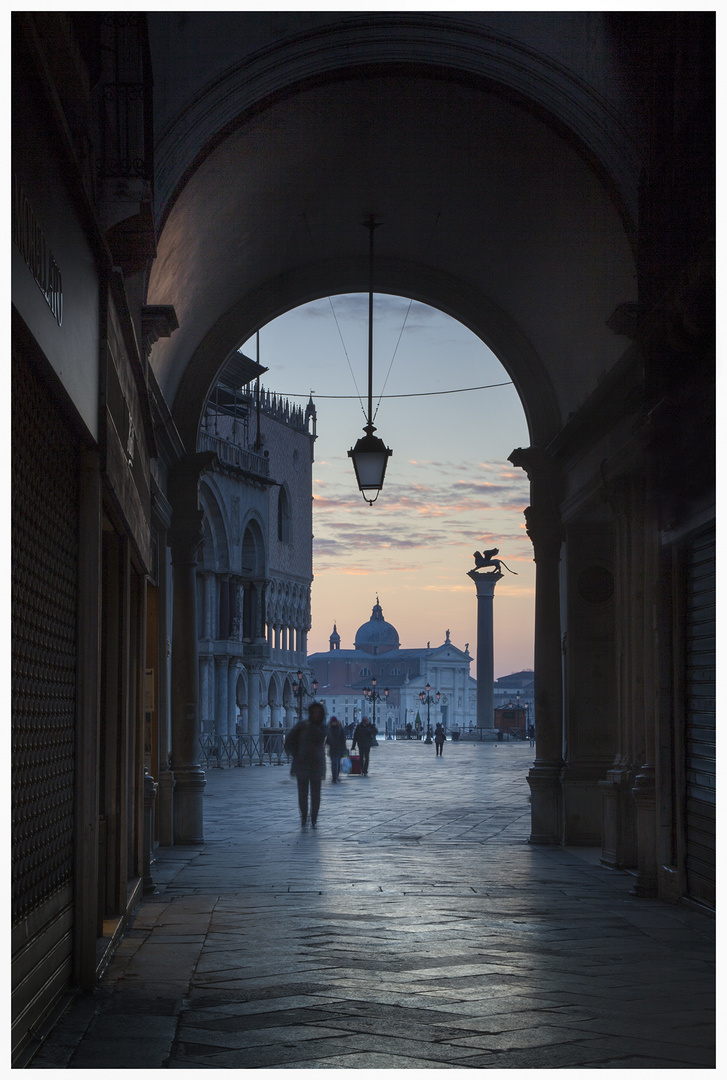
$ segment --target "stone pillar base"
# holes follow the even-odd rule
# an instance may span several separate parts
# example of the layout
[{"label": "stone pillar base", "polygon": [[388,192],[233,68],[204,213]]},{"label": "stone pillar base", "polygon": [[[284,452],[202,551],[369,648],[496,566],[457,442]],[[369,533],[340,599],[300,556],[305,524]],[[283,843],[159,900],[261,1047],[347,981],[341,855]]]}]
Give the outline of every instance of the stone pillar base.
[{"label": "stone pillar base", "polygon": [[602,795],[598,784],[605,772],[605,764],[581,764],[565,766],[561,778],[563,805],[563,843],[567,845],[580,846],[602,846]]},{"label": "stone pillar base", "polygon": [[599,783],[602,799],[603,833],[601,861],[604,865],[614,869],[631,868],[637,866],[636,821],[636,806],[633,796],[634,774],[631,769],[623,767],[610,769],[606,779]]},{"label": "stone pillar base", "polygon": [[528,776],[528,781],[531,791],[531,819],[532,829],[529,842],[535,844],[560,844],[562,835],[562,791],[559,765],[540,765],[536,762]]},{"label": "stone pillar base", "polygon": [[174,834],[173,839],[175,845],[200,844],[204,842],[203,827],[203,793],[206,781],[203,769],[198,766],[183,766],[174,769],[174,799],[173,810]]},{"label": "stone pillar base", "polygon": [[656,837],[655,786],[654,767],[645,764],[636,778],[633,790],[637,811],[638,858],[637,880],[632,891],[634,895],[645,897],[653,897],[657,895],[658,876],[656,855],[657,849]]}]

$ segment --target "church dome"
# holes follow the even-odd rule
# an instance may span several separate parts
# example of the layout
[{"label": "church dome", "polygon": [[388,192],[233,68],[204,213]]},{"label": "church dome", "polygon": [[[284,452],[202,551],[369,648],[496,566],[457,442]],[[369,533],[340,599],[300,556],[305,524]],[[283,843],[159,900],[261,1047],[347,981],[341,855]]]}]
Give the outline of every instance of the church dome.
[{"label": "church dome", "polygon": [[394,626],[384,620],[383,614],[378,597],[369,621],[360,626],[356,634],[354,647],[359,650],[373,654],[386,652],[390,650],[399,648],[399,636]]}]

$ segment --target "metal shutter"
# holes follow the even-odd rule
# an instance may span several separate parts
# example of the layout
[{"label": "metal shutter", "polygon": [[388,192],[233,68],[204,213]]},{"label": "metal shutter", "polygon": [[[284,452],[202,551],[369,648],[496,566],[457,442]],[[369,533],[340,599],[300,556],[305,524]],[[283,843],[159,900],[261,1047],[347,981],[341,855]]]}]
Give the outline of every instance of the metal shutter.
[{"label": "metal shutter", "polygon": [[687,891],[691,897],[711,906],[715,905],[715,795],[716,779],[715,756],[715,532],[713,527],[693,539],[687,551],[686,658],[686,782],[687,836],[686,855]]},{"label": "metal shutter", "polygon": [[31,366],[14,352],[12,407],[12,718],[12,837],[13,1043],[21,1046],[32,1026],[39,1024],[68,984],[71,975],[73,932],[74,786],[75,782],[78,554],[78,468],[76,447],[69,429]]}]

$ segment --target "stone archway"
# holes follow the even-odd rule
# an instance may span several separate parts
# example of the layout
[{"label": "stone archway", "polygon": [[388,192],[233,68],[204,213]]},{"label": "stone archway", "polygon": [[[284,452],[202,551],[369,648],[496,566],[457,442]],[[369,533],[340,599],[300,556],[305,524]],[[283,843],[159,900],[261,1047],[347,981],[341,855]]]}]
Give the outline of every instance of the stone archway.
[{"label": "stone archway", "polygon": [[[638,506],[648,464],[632,433],[651,422],[640,414],[645,358],[632,343],[638,320],[634,224],[648,110],[635,114],[624,65],[630,32],[597,12],[573,21],[559,14],[520,23],[514,14],[307,16],[281,37],[262,28],[258,50],[209,79],[194,71],[160,128],[160,239],[148,286],[149,303],[174,306],[180,329],[155,345],[151,364],[185,446],[194,449],[203,398],[230,354],[268,320],[311,299],[368,288],[368,258],[360,221],[372,212],[387,223],[378,248],[373,289],[423,301],[458,319],[488,345],[512,377],[527,417],[531,444],[510,455],[532,482],[527,524],[537,561],[536,710],[540,716],[537,767],[532,775],[534,840],[547,843],[589,835],[598,815],[605,759],[613,751],[600,671],[596,723],[571,701],[566,785],[563,779],[564,713],[562,636],[567,618],[595,634],[598,621],[578,611],[576,593],[566,602],[561,588],[569,569],[583,570],[589,535],[613,536],[623,486]],[[656,660],[652,651],[631,669],[634,683],[621,701],[623,751],[633,762],[654,756],[653,728],[632,705]],[[644,835],[653,835],[654,769],[642,768]],[[659,530],[654,515],[640,515],[631,542],[642,553]],[[614,657],[619,633],[632,640],[622,611],[606,644]],[[570,685],[577,688],[584,672],[581,661],[566,668]],[[656,556],[651,552],[649,588],[658,600]],[[616,545],[608,541],[599,555],[608,562]],[[614,593],[626,599],[636,579]],[[622,773],[630,794],[633,770]],[[649,391],[658,405],[658,377]]]},{"label": "stone archway", "polygon": [[[634,265],[629,228],[611,188],[552,118],[507,98],[493,86],[457,81],[450,70],[414,69],[396,76],[374,69],[359,78],[350,70],[331,72],[326,83],[290,86],[277,98],[264,101],[205,151],[166,215],[149,284],[149,302],[174,304],[181,328],[154,348],[153,365],[187,447],[196,441],[200,402],[229,355],[260,326],[301,303],[334,293],[362,291],[368,287],[367,245],[359,223],[367,209],[385,220],[377,247],[374,290],[412,297],[447,312],[478,335],[500,359],[518,389],[535,445],[545,445],[597,384],[599,373],[618,359],[623,345],[607,324],[616,307],[634,299]],[[203,280],[192,292],[187,286],[198,259]],[[585,233],[599,239],[592,247],[581,242]]]}]

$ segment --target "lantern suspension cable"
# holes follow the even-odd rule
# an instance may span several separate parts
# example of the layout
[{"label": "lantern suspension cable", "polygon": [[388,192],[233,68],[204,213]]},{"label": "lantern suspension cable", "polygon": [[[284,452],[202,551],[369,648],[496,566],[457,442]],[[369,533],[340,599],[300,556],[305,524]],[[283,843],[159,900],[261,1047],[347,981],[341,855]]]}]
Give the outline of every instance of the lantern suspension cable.
[{"label": "lantern suspension cable", "polygon": [[367,225],[370,231],[369,242],[369,292],[368,317],[368,425],[372,425],[373,372],[373,273],[374,251],[374,230],[381,224],[375,222],[372,214]]},{"label": "lantern suspension cable", "polygon": [[376,222],[374,216],[370,215],[369,219],[362,224],[369,229],[369,309],[368,342],[368,407],[367,422],[364,428],[365,434],[347,454],[352,460],[358,485],[365,500],[371,505],[376,501],[383,485],[388,458],[392,455],[392,450],[386,447],[382,440],[372,434],[376,429],[372,421],[373,403],[373,307],[374,231],[380,223]]}]

